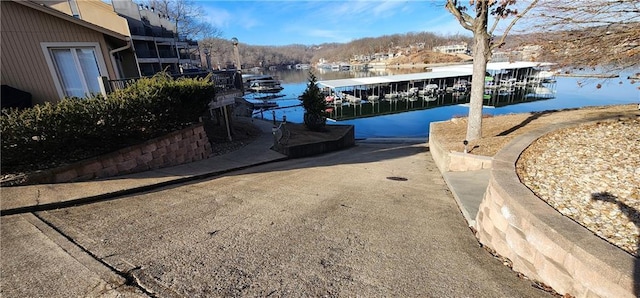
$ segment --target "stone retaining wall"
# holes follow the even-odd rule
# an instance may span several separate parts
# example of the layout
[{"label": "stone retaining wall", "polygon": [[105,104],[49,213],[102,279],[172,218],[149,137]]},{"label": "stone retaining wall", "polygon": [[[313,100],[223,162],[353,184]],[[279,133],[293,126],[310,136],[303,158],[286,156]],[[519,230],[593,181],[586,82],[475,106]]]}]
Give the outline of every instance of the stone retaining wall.
[{"label": "stone retaining wall", "polygon": [[438,141],[438,136],[433,130],[434,124],[438,123],[440,122],[431,122],[429,128],[429,136],[428,138],[429,150],[435,162],[441,173],[449,171],[449,167],[450,159],[449,155],[450,151],[445,148]]},{"label": "stone retaining wall", "polygon": [[72,164],[52,169],[32,175],[27,178],[27,184],[58,183],[84,181],[99,178],[103,178],[139,172],[187,163],[208,158],[212,152],[210,143],[202,124],[198,124],[191,127],[162,136],[131,147],[126,148],[104,155],[88,159]]},{"label": "stone retaining wall", "polygon": [[492,157],[471,154],[460,152],[449,152],[449,161],[448,170],[453,172],[458,171],[471,171],[484,169],[488,169],[492,168]]},{"label": "stone retaining wall", "polygon": [[477,237],[481,243],[496,251],[496,253],[511,260],[515,271],[522,273],[531,279],[543,282],[562,294],[568,293],[576,297],[636,297],[634,291],[640,290],[639,282],[633,274],[640,275],[638,260],[621,249],[603,240],[569,218],[565,217],[541,200],[520,182],[515,170],[516,161],[522,151],[534,140],[545,133],[540,131],[519,137],[497,154],[494,158],[490,181],[476,219]]},{"label": "stone retaining wall", "polygon": [[492,167],[492,157],[483,156],[458,152],[450,152],[438,142],[438,135],[434,133],[432,128],[434,124],[439,122],[434,122],[430,124],[429,141],[429,149],[441,173],[452,171],[470,171],[475,170],[488,169]]}]

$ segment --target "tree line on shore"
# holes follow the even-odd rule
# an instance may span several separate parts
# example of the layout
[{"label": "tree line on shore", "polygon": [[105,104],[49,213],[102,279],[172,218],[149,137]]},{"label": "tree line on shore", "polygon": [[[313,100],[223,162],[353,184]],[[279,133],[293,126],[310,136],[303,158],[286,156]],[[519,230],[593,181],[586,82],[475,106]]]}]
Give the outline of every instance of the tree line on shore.
[{"label": "tree line on shore", "polygon": [[[410,47],[427,51],[431,51],[433,47],[444,45],[458,44],[462,43],[471,44],[472,40],[471,36],[457,35],[440,35],[429,32],[412,32],[403,34],[384,35],[379,37],[370,37],[359,39],[346,43],[326,43],[318,45],[309,45],[297,44],[281,46],[259,46],[240,43],[239,50],[244,68],[257,66],[262,67],[316,63],[322,59],[331,62],[347,62],[357,55],[373,55],[377,53],[394,53]],[[213,67],[220,65],[224,67],[233,61],[233,50],[228,40],[217,38],[206,38],[199,43],[204,47],[210,50]]]}]

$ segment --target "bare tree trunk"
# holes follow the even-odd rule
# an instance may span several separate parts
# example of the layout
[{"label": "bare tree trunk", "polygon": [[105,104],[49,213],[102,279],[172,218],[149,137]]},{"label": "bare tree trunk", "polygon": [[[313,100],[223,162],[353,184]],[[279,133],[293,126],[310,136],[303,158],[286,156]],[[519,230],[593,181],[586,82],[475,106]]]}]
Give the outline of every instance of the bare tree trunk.
[{"label": "bare tree trunk", "polygon": [[[490,37],[486,30],[487,20],[485,17],[484,22],[484,26],[481,24],[475,24],[474,29],[474,41],[472,83],[471,88],[468,121],[466,140],[470,141],[478,139],[482,137],[482,114],[487,63],[490,56]],[[480,18],[477,23],[482,23]]]},{"label": "bare tree trunk", "polygon": [[[507,7],[515,4],[517,0],[503,1],[498,2],[495,0],[471,0],[469,5],[474,9],[469,9],[455,0],[447,0],[445,7],[460,23],[462,27],[473,32],[474,40],[473,62],[472,83],[466,140],[470,141],[478,139],[482,137],[482,112],[484,96],[485,79],[487,63],[491,57],[492,50],[504,44],[504,40],[515,23],[521,18],[537,4],[539,0],[532,0],[523,12],[519,14],[517,9],[513,10]],[[515,16],[507,27],[499,40],[494,42],[492,39],[494,30],[495,30],[500,19],[508,17],[509,16]],[[495,15],[495,19],[491,29],[488,28],[488,18],[489,14]],[[475,17],[464,12],[473,10]]]}]

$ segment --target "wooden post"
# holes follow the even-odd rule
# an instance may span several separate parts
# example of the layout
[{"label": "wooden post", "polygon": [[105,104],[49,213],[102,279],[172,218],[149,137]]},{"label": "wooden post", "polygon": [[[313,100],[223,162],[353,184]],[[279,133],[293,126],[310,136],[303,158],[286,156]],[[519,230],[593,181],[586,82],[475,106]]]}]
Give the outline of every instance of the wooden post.
[{"label": "wooden post", "polygon": [[229,142],[230,141],[232,141],[231,133],[230,128],[228,116],[226,105],[222,107],[223,109],[223,110],[225,121],[227,132]]}]

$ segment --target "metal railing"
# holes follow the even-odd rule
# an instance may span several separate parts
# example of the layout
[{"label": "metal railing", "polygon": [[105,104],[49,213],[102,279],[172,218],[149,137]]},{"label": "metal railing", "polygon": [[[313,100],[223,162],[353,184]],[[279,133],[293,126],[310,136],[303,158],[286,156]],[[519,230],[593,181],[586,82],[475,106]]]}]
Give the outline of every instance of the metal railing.
[{"label": "metal railing", "polygon": [[[235,71],[214,71],[212,72],[204,71],[202,72],[189,72],[178,74],[170,74],[174,79],[183,77],[190,78],[204,78],[211,73],[211,79],[217,91],[232,90],[243,90],[242,81],[239,73]],[[101,94],[104,96],[117,90],[123,89],[129,86],[141,78],[133,78],[110,80],[106,77],[99,77],[98,80],[101,86]]]},{"label": "metal railing", "polygon": [[272,129],[272,133],[274,138],[274,148],[279,151],[282,147],[288,143],[290,136],[291,132],[287,129],[286,124],[286,120],[282,122],[276,127],[275,125]]}]

